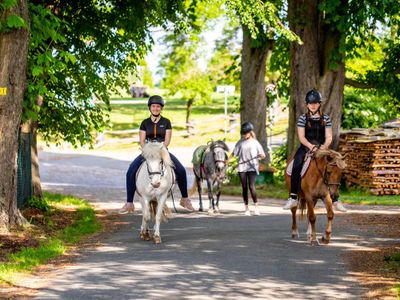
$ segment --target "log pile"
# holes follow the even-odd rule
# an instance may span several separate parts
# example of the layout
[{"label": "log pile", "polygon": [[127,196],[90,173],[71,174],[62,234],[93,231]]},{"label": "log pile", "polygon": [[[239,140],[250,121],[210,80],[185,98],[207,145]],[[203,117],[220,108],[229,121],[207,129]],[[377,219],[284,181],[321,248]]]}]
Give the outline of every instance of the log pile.
[{"label": "log pile", "polygon": [[343,178],[348,186],[354,185],[368,188],[372,194],[379,195],[400,195],[400,130],[394,129],[389,130],[387,129],[374,130],[362,129],[353,129],[352,131],[344,132],[340,135],[340,139],[339,150],[342,155],[346,155],[347,168],[343,173]]}]

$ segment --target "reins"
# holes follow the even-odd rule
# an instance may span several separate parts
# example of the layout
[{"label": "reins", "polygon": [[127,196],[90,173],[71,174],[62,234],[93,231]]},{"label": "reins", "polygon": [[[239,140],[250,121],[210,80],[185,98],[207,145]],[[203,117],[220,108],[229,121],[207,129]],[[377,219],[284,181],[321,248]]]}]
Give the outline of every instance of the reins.
[{"label": "reins", "polygon": [[[322,172],[318,166],[317,160],[314,153],[314,156],[313,154],[312,158],[314,161],[317,169],[319,173],[322,177],[323,178],[323,182],[328,188],[329,193],[331,194],[331,186],[340,186],[340,183],[335,183],[337,182],[330,183],[328,178],[327,177],[327,165],[325,167],[324,171]],[[333,165],[336,165],[336,163],[331,163],[327,162],[327,164]]]}]

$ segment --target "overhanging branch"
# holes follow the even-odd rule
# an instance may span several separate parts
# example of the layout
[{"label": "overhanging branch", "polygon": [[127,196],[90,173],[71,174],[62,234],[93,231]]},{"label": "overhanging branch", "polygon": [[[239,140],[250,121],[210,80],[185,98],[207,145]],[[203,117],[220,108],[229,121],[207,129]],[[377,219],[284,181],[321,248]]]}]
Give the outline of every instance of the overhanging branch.
[{"label": "overhanging branch", "polygon": [[346,85],[348,85],[356,88],[363,89],[369,89],[374,88],[377,86],[375,85],[370,83],[362,82],[355,80],[347,78],[345,78],[344,83]]}]

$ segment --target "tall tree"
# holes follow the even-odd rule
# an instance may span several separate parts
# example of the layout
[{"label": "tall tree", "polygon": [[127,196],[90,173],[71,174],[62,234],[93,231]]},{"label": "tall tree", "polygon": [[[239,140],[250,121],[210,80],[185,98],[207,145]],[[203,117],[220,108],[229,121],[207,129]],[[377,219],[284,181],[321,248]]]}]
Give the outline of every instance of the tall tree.
[{"label": "tall tree", "polygon": [[277,7],[282,5],[281,1],[269,1],[249,0],[245,1],[237,0],[227,0],[226,2],[229,9],[235,16],[239,16],[243,31],[241,70],[241,87],[240,112],[241,122],[250,121],[254,123],[255,128],[255,132],[266,153],[268,152],[267,142],[266,125],[267,101],[265,88],[266,60],[268,56],[273,49],[275,40],[280,36],[290,40],[298,40],[294,34],[288,30],[280,20],[279,13]]},{"label": "tall tree", "polygon": [[323,99],[322,110],[330,114],[333,125],[333,147],[337,148],[339,140],[339,134],[342,112],[344,84],[352,82],[345,79],[345,66],[346,58],[355,54],[353,50],[365,41],[367,36],[375,34],[374,30],[380,22],[384,23],[388,20],[393,20],[392,15],[398,15],[400,5],[398,1],[371,1],[331,0],[327,1],[315,0],[306,0],[300,1],[288,0],[288,14],[290,29],[301,38],[303,44],[292,43],[290,51],[291,94],[289,112],[288,151],[293,151],[297,143],[295,124],[299,115],[305,111],[304,98],[308,90],[315,88],[321,92]]},{"label": "tall tree", "polygon": [[186,5],[187,9],[194,12],[191,20],[188,25],[188,30],[178,34],[175,32],[169,32],[164,36],[163,41],[164,45],[167,46],[167,51],[163,56],[160,65],[165,70],[165,76],[162,82],[162,86],[169,90],[169,95],[181,94],[184,101],[186,101],[186,127],[188,132],[190,132],[190,115],[194,104],[204,104],[210,102],[212,90],[211,79],[208,73],[203,70],[199,65],[199,60],[202,55],[201,49],[204,44],[204,40],[201,36],[202,31],[207,30],[212,25],[215,18],[221,14],[220,6],[222,1],[217,1],[210,3],[207,1],[197,1],[187,0]]},{"label": "tall tree", "polygon": [[3,1],[0,6],[0,86],[4,92],[0,97],[0,205],[0,231],[8,231],[12,226],[20,223],[22,218],[18,212],[16,204],[17,164],[18,138],[22,109],[23,96],[26,88],[26,71],[29,36],[28,26],[29,22],[27,1],[23,0],[16,1]]}]

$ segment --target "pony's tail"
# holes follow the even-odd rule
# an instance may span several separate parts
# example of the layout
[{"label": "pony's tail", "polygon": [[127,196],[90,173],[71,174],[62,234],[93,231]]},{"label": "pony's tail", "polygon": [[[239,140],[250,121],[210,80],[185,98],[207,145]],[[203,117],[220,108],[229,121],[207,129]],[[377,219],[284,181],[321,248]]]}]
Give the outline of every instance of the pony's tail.
[{"label": "pony's tail", "polygon": [[300,198],[299,201],[299,207],[298,207],[300,210],[301,211],[300,216],[300,220],[303,220],[305,215],[307,206],[306,205],[306,200],[304,198]]},{"label": "pony's tail", "polygon": [[157,208],[158,204],[157,201],[153,201],[152,199],[149,204],[150,208],[151,220],[155,220],[155,217],[157,213]]},{"label": "pony's tail", "polygon": [[[168,220],[172,217],[172,213],[168,206],[165,204],[163,208],[161,219],[161,222],[168,222]],[[158,203],[157,201],[151,201],[150,204],[151,219],[154,220],[157,213]]]},{"label": "pony's tail", "polygon": [[197,188],[197,182],[196,177],[191,187],[188,192],[189,196],[191,196],[196,192]]}]

